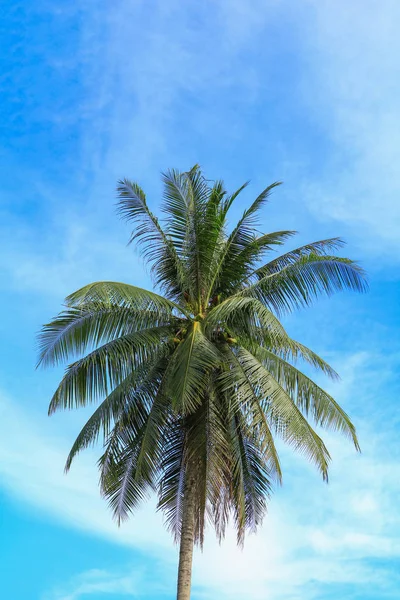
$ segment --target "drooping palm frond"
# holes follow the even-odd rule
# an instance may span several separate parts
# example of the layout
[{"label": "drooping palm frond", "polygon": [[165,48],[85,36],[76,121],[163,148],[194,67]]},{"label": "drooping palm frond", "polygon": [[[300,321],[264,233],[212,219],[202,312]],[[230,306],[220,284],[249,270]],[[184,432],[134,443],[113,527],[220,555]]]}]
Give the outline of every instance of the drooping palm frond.
[{"label": "drooping palm frond", "polygon": [[231,423],[232,481],[232,499],[231,503],[234,521],[237,532],[238,543],[242,545],[246,530],[254,531],[261,522],[265,512],[266,501],[270,494],[271,490],[270,474],[259,450],[259,445],[253,431],[247,424],[243,416],[238,411],[233,417]]},{"label": "drooping palm frond", "polygon": [[167,313],[146,309],[138,309],[116,304],[95,302],[83,304],[78,308],[72,307],[62,312],[51,322],[43,327],[39,342],[40,346],[38,365],[54,365],[64,362],[73,356],[77,356],[103,343],[143,330],[175,325],[177,330],[183,321]]},{"label": "drooping palm frond", "polygon": [[141,428],[133,422],[138,418],[143,422],[143,416],[150,407],[159,387],[160,381],[165,369],[166,352],[162,349],[150,362],[146,362],[138,367],[119,385],[105,398],[86,423],[77,437],[68,456],[65,469],[69,470],[76,455],[84,449],[97,443],[101,433],[103,441],[107,440],[113,426],[118,424],[119,429],[127,425],[137,431]]},{"label": "drooping palm frond", "polygon": [[222,393],[228,394],[231,399],[230,404],[235,412],[241,407],[245,410],[247,419],[251,424],[252,429],[259,442],[260,454],[262,454],[264,462],[271,478],[280,484],[282,479],[282,472],[279,457],[275,445],[273,436],[265,414],[261,407],[258,387],[254,386],[242,364],[231,347],[225,345],[224,352],[229,369],[222,372],[219,377],[219,383]]},{"label": "drooping palm frond", "polygon": [[335,237],[337,238],[330,238],[304,245],[283,254],[271,260],[264,265],[260,267],[250,274],[251,276],[256,275],[258,279],[264,276],[278,272],[287,266],[297,262],[300,258],[311,255],[324,256],[331,254],[331,253],[340,249],[346,244],[341,238]]},{"label": "drooping palm frond", "polygon": [[144,499],[148,498],[155,484],[156,476],[152,469],[151,460],[147,466],[147,470],[143,473],[139,473],[137,467],[138,458],[147,424],[148,415],[140,430],[135,435],[130,427],[122,429],[116,428],[112,438],[113,444],[106,447],[106,451],[100,459],[99,463],[101,471],[101,489],[102,493],[109,503],[115,517],[119,523],[127,519],[129,515]]},{"label": "drooping palm frond", "polygon": [[285,336],[281,335],[274,339],[270,334],[267,328],[260,327],[252,322],[248,321],[246,330],[242,325],[231,325],[231,332],[237,340],[238,345],[254,353],[260,348],[265,348],[270,350],[278,357],[295,364],[302,363],[312,366],[316,370],[326,375],[333,380],[338,380],[340,375],[323,359],[309,348],[290,337],[285,332]]},{"label": "drooping palm frond", "polygon": [[267,370],[282,387],[303,413],[307,417],[311,417],[316,424],[326,429],[337,430],[352,440],[357,450],[360,450],[354,425],[351,422],[348,416],[331,396],[307,376],[290,364],[272,352],[264,348],[259,347],[255,353]]},{"label": "drooping palm frond", "polygon": [[159,353],[161,345],[167,345],[171,340],[174,334],[174,328],[168,326],[148,329],[118,338],[105,344],[69,366],[50,403],[49,415],[61,408],[72,408],[85,405],[109,394],[113,388],[121,384],[137,367],[153,357],[154,353]]},{"label": "drooping palm frond", "polygon": [[99,462],[101,475],[100,483],[102,493],[108,500],[114,515],[119,523],[126,519],[129,515],[148,494],[156,489],[160,463],[162,459],[162,438],[166,423],[168,419],[170,404],[168,398],[162,392],[162,379],[156,395],[135,428],[128,414],[128,419],[116,424],[106,443],[106,449]]},{"label": "drooping palm frond", "polygon": [[164,514],[167,527],[171,532],[176,542],[180,540],[182,522],[186,469],[186,452],[185,443],[187,436],[185,428],[180,420],[173,419],[163,435],[163,449],[160,468],[162,474],[160,478],[158,500],[158,507]]}]

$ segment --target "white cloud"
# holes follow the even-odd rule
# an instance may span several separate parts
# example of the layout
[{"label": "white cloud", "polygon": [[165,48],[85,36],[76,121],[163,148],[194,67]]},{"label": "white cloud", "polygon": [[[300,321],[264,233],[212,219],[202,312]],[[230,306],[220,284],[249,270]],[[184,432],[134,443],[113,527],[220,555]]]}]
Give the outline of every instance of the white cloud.
[{"label": "white cloud", "polygon": [[[118,177],[128,175],[140,179],[155,204],[159,193],[158,170],[173,165],[184,167],[199,160],[209,161],[210,168],[223,168],[222,176],[233,177],[232,167],[212,154],[214,143],[224,140],[227,146],[243,145],[243,137],[258,136],[253,123],[245,127],[237,117],[239,110],[262,104],[273,82],[269,68],[268,34],[285,10],[285,2],[222,0],[201,5],[158,2],[151,15],[151,27],[141,27],[149,9],[145,2],[116,2],[111,15],[107,9],[85,5],[79,8],[85,16],[77,52],[85,72],[78,106],[63,105],[56,119],[73,125],[78,138],[77,169],[66,188],[57,179],[22,165],[33,189],[19,191],[19,195],[33,194],[46,208],[42,224],[33,229],[30,222],[11,221],[8,213],[2,215],[8,230],[0,226],[4,250],[0,263],[7,286],[61,296],[92,278],[119,277],[132,278],[133,267],[138,269],[131,253],[124,248],[128,230],[120,228],[113,213],[114,184]],[[396,75],[399,42],[395,26],[400,6],[391,0],[342,2],[308,0],[297,14],[309,23],[304,35],[293,40],[293,51],[301,51],[308,59],[301,75],[303,109],[334,146],[326,157],[326,166],[304,184],[308,205],[315,217],[338,220],[352,228],[352,235],[379,255],[397,244],[400,215],[398,163],[400,156],[400,139],[397,134],[399,79]],[[286,156],[293,168],[284,166],[290,182],[299,159],[289,152]],[[252,139],[246,139],[252,162],[264,174],[265,166],[251,152]],[[294,221],[302,220],[303,206],[293,205]],[[262,50],[260,60],[252,60],[255,42]],[[274,165],[275,177],[281,176],[281,165]],[[218,145],[220,157],[225,156],[225,147]],[[208,131],[212,139],[206,140],[203,133]],[[56,8],[59,19],[65,13]]]},{"label": "white cloud", "polygon": [[[273,495],[269,513],[259,534],[248,538],[243,552],[236,547],[234,533],[230,531],[220,548],[209,531],[204,553],[196,555],[194,573],[195,597],[223,597],[241,600],[245,597],[273,600],[301,598],[303,592],[312,598],[311,586],[317,586],[321,598],[324,585],[346,583],[360,587],[367,578],[372,587],[380,585],[381,570],[368,567],[369,561],[376,559],[390,560],[400,555],[400,520],[393,508],[399,493],[400,470],[398,458],[393,454],[395,431],[387,424],[385,433],[378,431],[372,419],[359,422],[363,455],[357,455],[350,446],[335,436],[327,436],[333,459],[330,484],[326,487],[303,460],[284,451],[282,456],[286,470],[284,487]],[[152,500],[129,522],[118,530],[98,493],[94,454],[89,453],[79,458],[69,475],[65,476],[62,471],[68,447],[65,430],[61,429],[62,419],[54,422],[19,410],[3,397],[1,402],[0,437],[0,472],[2,483],[9,492],[46,511],[47,515],[110,541],[136,548],[159,561],[161,582],[173,589],[177,554],[167,533],[162,526],[161,517],[155,515]],[[387,389],[395,374],[396,365],[382,375],[376,355],[365,354],[342,359],[347,366],[343,383],[335,391],[339,400],[349,403],[354,393],[358,395],[357,403],[364,403],[367,411],[376,394],[376,388]],[[83,575],[48,600],[74,600],[108,588],[122,594],[133,593],[139,577],[141,590],[147,590],[152,578],[130,567],[128,572]]]},{"label": "white cloud", "polygon": [[114,574],[99,570],[92,570],[81,574],[72,580],[67,587],[58,589],[46,594],[42,600],[77,600],[83,597],[95,594],[117,594],[123,596],[137,596],[141,581],[140,577],[136,572],[135,576]]},{"label": "white cloud", "polygon": [[120,528],[114,523],[106,506],[99,496],[95,454],[89,452],[78,460],[67,476],[63,471],[65,461],[72,439],[68,440],[61,422],[55,422],[47,418],[27,413],[17,407],[2,395],[0,402],[0,467],[1,483],[10,493],[15,494],[43,509],[54,518],[64,520],[74,526],[122,544],[151,547],[153,543],[153,536],[157,538],[156,551],[170,546],[170,540],[163,528],[160,516],[156,517],[154,513],[154,503],[145,506],[138,518]]},{"label": "white cloud", "polygon": [[398,166],[400,159],[399,105],[400,85],[398,60],[400,41],[396,25],[400,18],[400,4],[392,0],[355,0],[351,1],[311,0],[308,4],[312,26],[306,39],[301,40],[307,50],[308,66],[302,74],[303,90],[313,122],[331,143],[323,156],[324,164],[316,176],[313,184],[308,186],[308,202],[313,212],[320,218],[333,219],[347,224],[359,239],[361,245],[368,248],[378,256],[399,247],[400,213],[400,176]]},{"label": "white cloud", "polygon": [[[62,225],[50,231],[39,242],[34,239],[34,233],[19,225],[17,237],[9,231],[2,237],[7,246],[7,252],[3,253],[0,259],[0,269],[6,273],[7,277],[3,282],[2,287],[24,293],[33,293],[47,299],[58,298],[60,302],[71,292],[88,283],[98,280],[106,280],[131,279],[133,271],[136,285],[140,285],[146,277],[144,270],[131,249],[127,249],[123,239],[118,240],[114,230],[105,232],[103,226],[99,222],[80,223],[76,214]],[[128,238],[127,230],[124,230],[125,237]],[[82,213],[81,220],[85,219]]]}]

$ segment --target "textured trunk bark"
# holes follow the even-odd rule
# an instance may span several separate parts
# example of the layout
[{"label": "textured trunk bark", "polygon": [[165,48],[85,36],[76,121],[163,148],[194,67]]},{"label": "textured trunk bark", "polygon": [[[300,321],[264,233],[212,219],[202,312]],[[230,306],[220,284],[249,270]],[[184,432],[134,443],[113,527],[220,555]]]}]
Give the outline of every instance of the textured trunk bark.
[{"label": "textured trunk bark", "polygon": [[195,480],[193,475],[189,474],[188,480],[185,489],[184,501],[182,520],[182,527],[180,545],[177,594],[177,600],[190,600],[194,539],[195,513]]}]

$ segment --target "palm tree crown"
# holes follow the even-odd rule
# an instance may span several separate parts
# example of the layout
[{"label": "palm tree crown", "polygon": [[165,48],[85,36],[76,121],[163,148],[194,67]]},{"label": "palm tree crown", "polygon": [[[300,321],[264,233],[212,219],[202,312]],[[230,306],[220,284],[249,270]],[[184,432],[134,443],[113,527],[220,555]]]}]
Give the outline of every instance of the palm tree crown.
[{"label": "palm tree crown", "polygon": [[100,459],[101,488],[118,520],[123,519],[153,490],[158,494],[158,504],[177,540],[185,524],[185,502],[191,489],[193,540],[202,543],[206,520],[212,523],[219,537],[223,537],[228,518],[232,516],[241,542],[246,530],[254,530],[261,520],[273,483],[281,481],[281,468],[275,444],[276,436],[307,457],[327,480],[330,454],[311,424],[341,432],[358,447],[355,429],[349,418],[332,397],[295,366],[301,360],[331,377],[337,376],[331,367],[312,351],[289,337],[279,319],[286,313],[309,304],[320,295],[347,289],[362,291],[366,288],[364,273],[354,261],[334,255],[343,243],[337,238],[316,242],[277,256],[270,253],[296,233],[288,230],[259,235],[256,220],[278,182],[267,187],[243,214],[235,228],[228,233],[227,213],[247,183],[229,196],[221,180],[210,184],[197,166],[185,173],[173,170],[164,174],[163,225],[150,211],[142,188],[126,179],[118,183],[119,211],[134,227],[131,239],[151,266],[155,286],[162,295],[127,284],[111,282],[92,283],[67,297],[65,310],[41,330],[39,362],[45,366],[76,358],[69,366],[50,403],[49,413],[62,408],[74,408],[102,400],[76,439],[67,460],[66,470],[79,451],[103,439],[105,449]]}]

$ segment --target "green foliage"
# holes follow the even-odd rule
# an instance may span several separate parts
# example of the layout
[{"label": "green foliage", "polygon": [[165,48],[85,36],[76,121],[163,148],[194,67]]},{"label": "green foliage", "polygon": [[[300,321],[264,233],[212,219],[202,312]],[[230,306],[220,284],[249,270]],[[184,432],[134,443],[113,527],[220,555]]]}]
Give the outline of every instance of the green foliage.
[{"label": "green foliage", "polygon": [[100,402],[78,436],[67,459],[66,471],[79,452],[101,440],[105,448],[99,461],[101,490],[119,521],[127,517],[151,491],[156,491],[167,525],[178,541],[181,533],[184,490],[188,474],[194,476],[196,488],[195,534],[197,542],[202,544],[206,519],[212,523],[219,538],[223,538],[228,520],[232,516],[241,543],[247,530],[254,530],[262,520],[273,485],[281,482],[282,470],[274,438],[278,437],[313,463],[324,479],[328,479],[329,453],[314,427],[339,431],[359,449],[354,425],[333,398],[298,368],[299,361],[334,379],[338,375],[322,358],[289,336],[279,319],[282,314],[310,305],[317,297],[345,290],[363,292],[367,286],[363,270],[350,259],[335,256],[344,243],[338,237],[309,244],[267,260],[296,232],[286,230],[262,235],[258,230],[260,212],[278,183],[268,186],[244,212],[237,225],[228,232],[227,219],[229,209],[248,184],[228,196],[222,181],[208,183],[197,165],[187,172],[171,170],[163,175],[162,221],[154,216],[139,185],[126,179],[118,183],[119,213],[134,226],[130,241],[138,246],[145,260],[150,263],[155,285],[162,295],[119,282],[96,282],[88,285],[67,297],[65,310],[42,329],[39,342],[39,364],[47,367],[72,360],[51,401],[49,412]]}]

